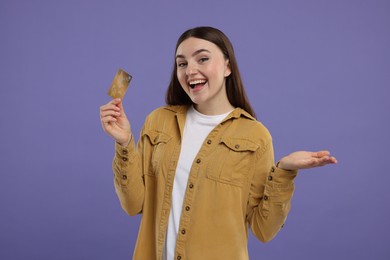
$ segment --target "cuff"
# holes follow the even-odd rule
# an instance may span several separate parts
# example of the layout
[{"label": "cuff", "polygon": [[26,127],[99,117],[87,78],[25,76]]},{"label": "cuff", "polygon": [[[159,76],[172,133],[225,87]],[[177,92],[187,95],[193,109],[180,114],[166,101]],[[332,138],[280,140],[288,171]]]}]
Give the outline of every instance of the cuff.
[{"label": "cuff", "polygon": [[125,146],[122,146],[122,145],[116,142],[115,143],[115,150],[116,158],[120,161],[125,162],[125,163],[129,161],[129,157],[130,158],[132,153],[134,153],[134,140],[131,136],[129,143]]},{"label": "cuff", "polygon": [[136,154],[135,153],[134,142],[132,139],[129,144],[127,146],[123,146],[118,143],[115,143],[115,155],[113,163],[114,175],[118,180],[121,185],[126,185],[128,181],[128,173],[129,165],[136,160],[135,159]]},{"label": "cuff", "polygon": [[298,171],[296,170],[286,170],[279,168],[275,166],[272,166],[268,176],[268,181],[269,181],[273,183],[273,187],[278,188],[288,188],[294,184],[294,180],[298,173]]}]

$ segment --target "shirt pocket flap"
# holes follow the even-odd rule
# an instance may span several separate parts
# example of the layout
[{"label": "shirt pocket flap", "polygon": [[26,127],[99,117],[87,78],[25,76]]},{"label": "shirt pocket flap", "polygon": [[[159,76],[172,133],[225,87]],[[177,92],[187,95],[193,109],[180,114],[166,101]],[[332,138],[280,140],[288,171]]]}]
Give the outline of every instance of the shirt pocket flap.
[{"label": "shirt pocket flap", "polygon": [[150,141],[152,145],[156,145],[159,143],[167,143],[172,137],[167,134],[161,132],[153,131],[155,130],[150,130],[145,133],[145,134],[148,138]]},{"label": "shirt pocket flap", "polygon": [[223,143],[230,149],[237,152],[244,152],[249,151],[253,152],[257,150],[259,147],[259,145],[249,140],[236,138],[223,137],[225,138],[221,138],[221,143]]},{"label": "shirt pocket flap", "polygon": [[167,164],[167,155],[169,151],[169,141],[173,138],[169,134],[161,132],[154,130],[148,130],[144,132],[143,137],[147,146],[151,146],[145,149],[143,154],[145,166],[144,164],[145,175],[156,176],[158,175],[160,171],[163,164]]}]

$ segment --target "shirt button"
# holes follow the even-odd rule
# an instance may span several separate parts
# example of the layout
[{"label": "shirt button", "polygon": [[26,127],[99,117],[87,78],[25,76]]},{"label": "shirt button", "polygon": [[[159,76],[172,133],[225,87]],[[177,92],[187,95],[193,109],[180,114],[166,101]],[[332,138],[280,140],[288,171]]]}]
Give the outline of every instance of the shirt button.
[{"label": "shirt button", "polygon": [[209,140],[208,139],[207,144],[211,144],[212,142],[213,141]]},{"label": "shirt button", "polygon": [[125,163],[128,159],[126,157],[122,157],[122,159]]},{"label": "shirt button", "polygon": [[177,256],[177,260],[181,260],[181,256]]},{"label": "shirt button", "polygon": [[272,176],[268,176],[268,180],[271,181],[272,181],[273,177]]},{"label": "shirt button", "polygon": [[268,196],[264,195],[263,198],[264,200],[268,200]]},{"label": "shirt button", "polygon": [[124,155],[128,154],[128,151],[126,150],[122,150],[122,154]]},{"label": "shirt button", "polygon": [[189,184],[189,188],[191,189],[195,186],[192,184],[193,183]]},{"label": "shirt button", "polygon": [[238,149],[240,148],[240,145],[236,144],[238,145],[235,145],[235,148]]},{"label": "shirt button", "polygon": [[271,172],[274,172],[275,170],[275,168],[273,166],[271,169]]},{"label": "shirt button", "polygon": [[184,235],[186,232],[186,230],[184,229],[182,229],[181,233]]},{"label": "shirt button", "polygon": [[198,165],[201,161],[201,159],[197,159],[196,163],[197,161]]},{"label": "shirt button", "polygon": [[187,205],[185,208],[186,211],[189,211],[190,209],[189,205],[188,207]]},{"label": "shirt button", "polygon": [[127,180],[127,175],[122,175],[122,179],[125,180]]}]

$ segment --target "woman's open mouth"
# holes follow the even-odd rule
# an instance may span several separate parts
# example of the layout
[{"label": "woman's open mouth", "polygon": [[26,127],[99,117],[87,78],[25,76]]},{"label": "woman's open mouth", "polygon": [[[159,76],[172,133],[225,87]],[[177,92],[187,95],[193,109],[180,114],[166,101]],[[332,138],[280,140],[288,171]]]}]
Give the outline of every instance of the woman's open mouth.
[{"label": "woman's open mouth", "polygon": [[207,80],[201,79],[197,80],[193,80],[188,82],[189,85],[191,89],[198,89],[204,86],[207,82]]}]

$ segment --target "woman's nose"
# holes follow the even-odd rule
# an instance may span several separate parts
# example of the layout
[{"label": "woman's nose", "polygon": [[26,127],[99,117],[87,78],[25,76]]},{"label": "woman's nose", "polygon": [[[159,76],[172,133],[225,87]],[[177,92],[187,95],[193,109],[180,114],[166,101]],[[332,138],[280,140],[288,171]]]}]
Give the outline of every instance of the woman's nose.
[{"label": "woman's nose", "polygon": [[196,65],[192,63],[188,63],[186,70],[186,75],[192,75],[196,74],[198,70]]}]

